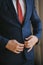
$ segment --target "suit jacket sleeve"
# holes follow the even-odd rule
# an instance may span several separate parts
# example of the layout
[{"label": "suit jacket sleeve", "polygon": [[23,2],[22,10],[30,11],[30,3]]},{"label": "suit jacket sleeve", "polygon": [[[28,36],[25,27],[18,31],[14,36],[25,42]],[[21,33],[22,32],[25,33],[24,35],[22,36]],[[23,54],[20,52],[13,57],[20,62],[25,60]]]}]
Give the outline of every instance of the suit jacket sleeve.
[{"label": "suit jacket sleeve", "polygon": [[5,48],[6,43],[7,45],[8,39],[0,35],[0,48]]},{"label": "suit jacket sleeve", "polygon": [[4,48],[5,44],[6,45],[9,39],[6,38],[1,35],[1,28],[2,30],[1,25],[1,16],[0,18],[0,48],[4,47],[3,48]]},{"label": "suit jacket sleeve", "polygon": [[38,37],[39,40],[41,36],[42,28],[41,21],[38,15],[37,14],[34,4],[34,1],[33,3],[33,10],[32,14],[31,21],[33,28],[33,34]]}]

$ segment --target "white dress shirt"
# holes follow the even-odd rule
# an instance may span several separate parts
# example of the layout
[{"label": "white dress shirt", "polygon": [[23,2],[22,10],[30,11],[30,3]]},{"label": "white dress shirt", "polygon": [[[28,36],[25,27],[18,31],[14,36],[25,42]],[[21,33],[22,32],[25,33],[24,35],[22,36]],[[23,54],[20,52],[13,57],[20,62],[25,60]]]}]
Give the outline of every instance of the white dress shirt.
[{"label": "white dress shirt", "polygon": [[[24,0],[19,0],[20,5],[21,5],[23,16],[25,15],[25,5]],[[12,0],[13,4],[15,8],[17,14],[17,12],[16,1],[17,0]]]}]

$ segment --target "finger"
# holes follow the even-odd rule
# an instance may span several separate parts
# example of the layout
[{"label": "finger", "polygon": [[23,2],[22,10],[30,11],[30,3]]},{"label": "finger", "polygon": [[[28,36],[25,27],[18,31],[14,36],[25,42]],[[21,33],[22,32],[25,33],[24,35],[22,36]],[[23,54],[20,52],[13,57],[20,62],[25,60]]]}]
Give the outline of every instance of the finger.
[{"label": "finger", "polygon": [[18,52],[22,52],[24,50],[17,49],[16,51]]},{"label": "finger", "polygon": [[18,41],[16,40],[14,40],[14,43],[18,43]]},{"label": "finger", "polygon": [[18,44],[19,46],[24,47],[24,44],[17,42],[19,41],[14,40],[14,43]]},{"label": "finger", "polygon": [[23,51],[23,48],[19,47],[18,48],[17,50],[19,51]]},{"label": "finger", "polygon": [[24,47],[24,44],[19,43],[20,48],[21,47]]},{"label": "finger", "polygon": [[32,35],[27,38],[25,38],[25,41],[30,40],[32,37]]},{"label": "finger", "polygon": [[32,50],[32,46],[31,48],[26,52],[30,52]]},{"label": "finger", "polygon": [[26,48],[30,48],[31,47],[31,43],[29,42],[27,42],[24,44]]},{"label": "finger", "polygon": [[17,48],[15,49],[23,51],[24,47],[17,46]]},{"label": "finger", "polygon": [[22,49],[20,50],[24,49],[24,47],[20,47],[19,45],[18,49]]},{"label": "finger", "polygon": [[25,46],[25,48],[31,48],[31,46],[27,45],[29,46]]},{"label": "finger", "polygon": [[28,45],[28,41],[24,41],[24,46]]},{"label": "finger", "polygon": [[26,42],[26,40],[23,42],[27,44],[28,43],[28,39]]},{"label": "finger", "polygon": [[29,48],[33,47],[33,45],[31,44],[29,44],[24,47]]},{"label": "finger", "polygon": [[20,52],[16,50],[16,51],[13,52],[16,53],[18,54],[22,52]]},{"label": "finger", "polygon": [[24,50],[17,49],[16,52],[22,52]]},{"label": "finger", "polygon": [[26,40],[28,41],[25,41],[26,46],[27,45],[31,43],[31,40]]},{"label": "finger", "polygon": [[24,44],[20,43],[19,42],[15,40],[14,42],[15,42],[20,46],[24,46]]}]

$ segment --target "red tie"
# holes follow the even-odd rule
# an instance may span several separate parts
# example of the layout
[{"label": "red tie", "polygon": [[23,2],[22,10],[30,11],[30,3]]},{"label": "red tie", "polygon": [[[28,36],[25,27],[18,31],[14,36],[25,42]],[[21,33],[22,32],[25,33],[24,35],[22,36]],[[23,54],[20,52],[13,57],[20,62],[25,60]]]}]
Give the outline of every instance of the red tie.
[{"label": "red tie", "polygon": [[19,2],[19,0],[17,0],[17,6],[18,18],[21,24],[22,24],[24,18],[23,17],[21,6]]}]

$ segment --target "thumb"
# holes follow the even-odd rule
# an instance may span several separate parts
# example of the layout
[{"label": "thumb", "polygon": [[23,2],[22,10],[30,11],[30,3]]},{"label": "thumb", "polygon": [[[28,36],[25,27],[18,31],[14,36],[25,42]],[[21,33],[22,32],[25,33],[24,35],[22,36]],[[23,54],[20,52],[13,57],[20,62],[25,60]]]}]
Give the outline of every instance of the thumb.
[{"label": "thumb", "polygon": [[27,38],[25,38],[25,41],[30,40],[32,37],[32,35]]}]

